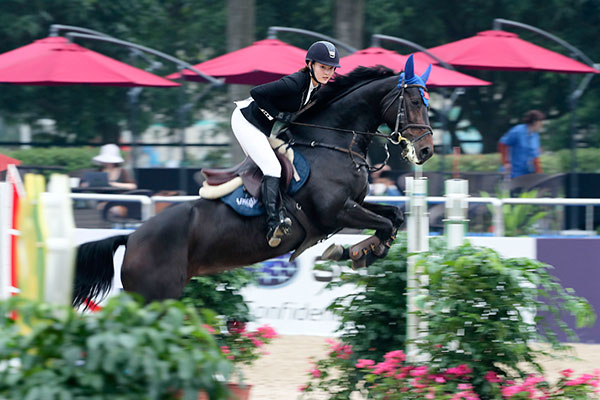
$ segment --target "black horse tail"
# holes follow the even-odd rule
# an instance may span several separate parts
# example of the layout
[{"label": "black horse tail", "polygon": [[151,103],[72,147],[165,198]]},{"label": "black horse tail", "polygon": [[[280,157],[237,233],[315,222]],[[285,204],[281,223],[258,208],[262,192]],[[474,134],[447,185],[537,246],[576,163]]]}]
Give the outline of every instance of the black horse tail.
[{"label": "black horse tail", "polygon": [[96,241],[81,244],[77,251],[75,279],[72,305],[77,308],[83,304],[87,310],[91,305],[89,302],[99,297],[101,298],[111,289],[114,273],[113,256],[117,248],[121,245],[127,245],[128,235],[119,235]]}]

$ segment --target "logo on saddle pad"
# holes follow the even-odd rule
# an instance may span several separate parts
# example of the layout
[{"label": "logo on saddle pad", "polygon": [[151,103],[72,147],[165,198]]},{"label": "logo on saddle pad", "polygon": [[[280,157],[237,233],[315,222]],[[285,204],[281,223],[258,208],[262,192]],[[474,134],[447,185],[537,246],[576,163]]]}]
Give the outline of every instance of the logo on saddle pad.
[{"label": "logo on saddle pad", "polygon": [[258,199],[254,197],[247,198],[241,197],[236,197],[235,201],[237,205],[243,207],[252,208],[258,203]]}]

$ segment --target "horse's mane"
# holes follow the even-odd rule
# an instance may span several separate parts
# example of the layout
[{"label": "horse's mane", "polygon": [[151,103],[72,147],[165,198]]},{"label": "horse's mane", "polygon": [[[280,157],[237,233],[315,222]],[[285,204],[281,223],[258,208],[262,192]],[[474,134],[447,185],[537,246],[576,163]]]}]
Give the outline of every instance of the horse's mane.
[{"label": "horse's mane", "polygon": [[348,74],[341,76],[336,74],[335,79],[326,84],[324,87],[317,92],[316,97],[317,101],[322,104],[325,104],[336,96],[356,85],[367,80],[375,80],[385,78],[396,74],[393,70],[381,65],[377,65],[376,67],[365,67],[359,66]]}]

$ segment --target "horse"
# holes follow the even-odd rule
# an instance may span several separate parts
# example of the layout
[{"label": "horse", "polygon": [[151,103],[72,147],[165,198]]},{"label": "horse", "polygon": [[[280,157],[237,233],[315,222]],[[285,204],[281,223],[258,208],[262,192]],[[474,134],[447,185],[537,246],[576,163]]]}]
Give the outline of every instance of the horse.
[{"label": "horse", "polygon": [[[77,250],[76,272],[73,306],[79,306],[103,295],[110,290],[114,273],[113,255],[119,245],[127,246],[120,273],[124,290],[142,295],[147,302],[178,297],[193,276],[214,274],[230,269],[250,265],[294,251],[292,259],[304,250],[344,228],[373,229],[376,233],[366,240],[347,249],[340,246],[331,247],[322,257],[332,259],[350,259],[358,266],[364,266],[386,255],[404,219],[401,211],[395,206],[367,202],[369,166],[367,162],[367,151],[375,136],[383,136],[392,144],[402,146],[402,156],[414,164],[422,164],[433,155],[433,134],[428,117],[428,94],[425,85],[430,69],[420,76],[415,74],[411,55],[402,75],[382,66],[371,68],[360,67],[345,76],[338,76],[318,91],[316,99],[299,112],[287,128],[287,145],[303,155],[310,167],[310,174],[304,185],[291,197],[285,196],[286,211],[293,221],[290,234],[284,237],[278,247],[269,247],[265,238],[267,228],[265,215],[249,217],[241,216],[221,201],[202,198],[194,201],[173,205],[145,222],[130,235],[120,235],[82,244]],[[388,135],[376,131],[383,122],[393,131]]]}]

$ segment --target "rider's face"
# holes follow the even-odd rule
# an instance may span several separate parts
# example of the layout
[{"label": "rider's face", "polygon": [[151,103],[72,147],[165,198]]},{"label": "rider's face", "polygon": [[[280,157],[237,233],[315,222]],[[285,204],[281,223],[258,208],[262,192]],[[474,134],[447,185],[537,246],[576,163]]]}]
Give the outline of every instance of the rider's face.
[{"label": "rider's face", "polygon": [[318,82],[314,82],[314,77],[313,79],[313,83],[317,83],[326,84],[330,80],[333,75],[335,71],[335,67],[330,66],[322,64],[318,62],[313,62],[313,68],[314,74]]}]

